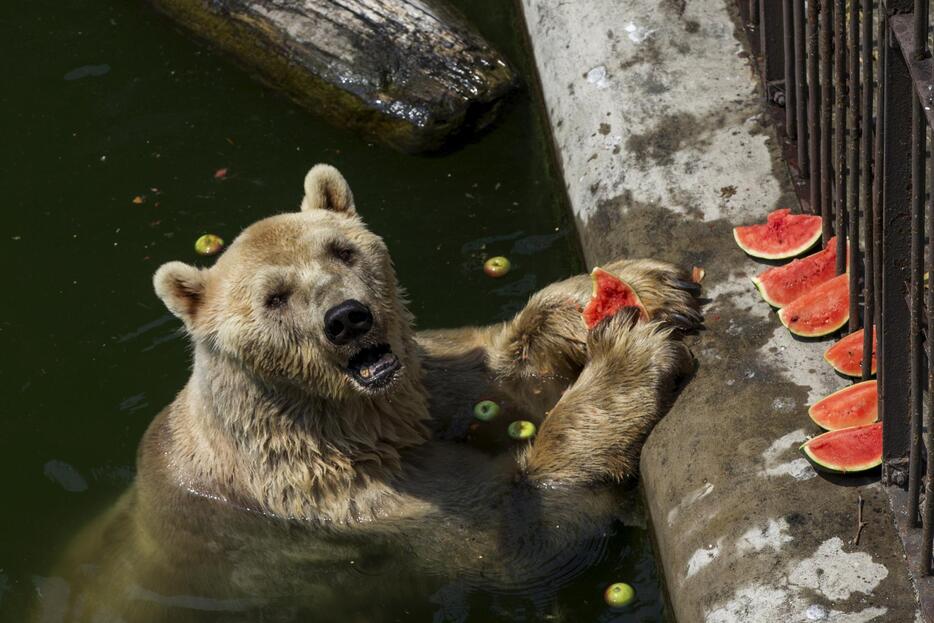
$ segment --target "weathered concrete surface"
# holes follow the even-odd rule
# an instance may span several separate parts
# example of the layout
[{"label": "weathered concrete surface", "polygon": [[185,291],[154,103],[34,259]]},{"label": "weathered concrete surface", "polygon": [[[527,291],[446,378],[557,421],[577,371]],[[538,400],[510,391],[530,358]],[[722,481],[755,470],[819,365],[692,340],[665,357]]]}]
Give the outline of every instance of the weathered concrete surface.
[{"label": "weathered concrete surface", "polygon": [[[737,34],[730,0],[589,0],[585,2],[522,0],[559,157],[588,259],[593,265],[617,256],[654,256],[706,268],[706,330],[691,343],[699,365],[697,375],[649,439],[642,457],[642,479],[674,614],[683,623],[912,622],[918,617],[915,597],[878,474],[833,480],[817,474],[796,449],[807,437],[818,432],[805,413],[809,404],[845,384],[821,359],[828,342],[814,343],[793,340],[748,280],[766,267],[744,256],[732,241],[731,226],[761,220],[773,208],[794,202],[770,129],[763,127],[757,83]],[[863,517],[867,524],[855,545],[858,496],[864,499]]]},{"label": "weathered concrete surface", "polygon": [[516,86],[515,74],[502,55],[443,0],[152,0],[153,4],[207,40],[233,54],[272,85],[284,89],[300,103],[339,124],[357,128],[372,137],[411,153],[441,148],[453,135],[485,127],[493,120],[503,98]]}]

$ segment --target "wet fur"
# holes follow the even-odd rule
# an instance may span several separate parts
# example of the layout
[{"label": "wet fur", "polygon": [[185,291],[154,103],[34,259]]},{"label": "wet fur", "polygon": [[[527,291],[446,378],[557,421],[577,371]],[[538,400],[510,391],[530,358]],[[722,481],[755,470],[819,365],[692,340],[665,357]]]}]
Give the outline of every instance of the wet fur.
[{"label": "wet fur", "polygon": [[[318,166],[308,173],[302,213],[276,216],[249,227],[211,269],[201,270],[172,261],[155,273],[154,287],[170,311],[180,317],[195,347],[192,377],[173,403],[155,418],[140,444],[137,481],[120,502],[79,537],[58,569],[72,582],[68,620],[85,621],[102,612],[118,612],[128,621],[162,620],[167,606],[151,595],[208,593],[217,596],[277,592],[322,608],[343,583],[359,589],[360,577],[344,577],[347,561],[364,559],[374,549],[396,551],[389,564],[426,565],[468,581],[509,583],[526,576],[547,575],[549,552],[573,552],[585,535],[602,533],[614,511],[613,492],[597,485],[626,480],[635,474],[642,442],[666,409],[676,383],[691,371],[692,357],[678,337],[701,322],[693,285],[676,267],[650,260],[620,261],[605,266],[637,289],[653,320],[644,323],[623,312],[587,333],[579,313],[591,294],[586,274],[554,284],[537,293],[513,320],[489,326],[416,333],[383,242],[368,231],[356,211],[350,189],[334,168]],[[403,362],[402,374],[387,391],[371,395],[356,389],[338,364],[347,353],[326,345],[320,330],[322,310],[348,297],[359,298],[373,309],[376,328]],[[541,425],[534,442],[518,447],[505,436],[504,426],[514,419],[529,419]],[[542,522],[547,537],[529,552],[515,551],[513,531]],[[500,402],[505,416],[477,429],[471,406],[484,398]],[[294,315],[270,315],[263,307],[263,297],[287,286]],[[335,263],[327,250],[335,241],[353,244],[360,254],[353,266]],[[269,620],[288,620],[289,608],[264,611]],[[566,487],[586,488],[587,494],[571,498]],[[348,620],[349,614],[332,610],[333,620]],[[546,533],[554,523],[567,526],[560,533]]]}]

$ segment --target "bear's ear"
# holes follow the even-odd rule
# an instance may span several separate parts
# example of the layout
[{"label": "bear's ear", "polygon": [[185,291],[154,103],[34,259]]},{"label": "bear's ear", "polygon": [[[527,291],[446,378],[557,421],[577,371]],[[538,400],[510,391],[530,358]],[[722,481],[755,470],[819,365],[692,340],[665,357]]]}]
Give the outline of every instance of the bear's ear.
[{"label": "bear's ear", "polygon": [[304,181],[305,196],[301,206],[302,211],[321,209],[352,215],[356,215],[353,196],[349,186],[345,179],[337,169],[332,166],[323,164],[317,164],[309,170]]},{"label": "bear's ear", "polygon": [[174,260],[163,265],[155,273],[153,279],[154,288],[157,294],[172,314],[182,320],[190,330],[203,302],[205,287],[205,271]]}]

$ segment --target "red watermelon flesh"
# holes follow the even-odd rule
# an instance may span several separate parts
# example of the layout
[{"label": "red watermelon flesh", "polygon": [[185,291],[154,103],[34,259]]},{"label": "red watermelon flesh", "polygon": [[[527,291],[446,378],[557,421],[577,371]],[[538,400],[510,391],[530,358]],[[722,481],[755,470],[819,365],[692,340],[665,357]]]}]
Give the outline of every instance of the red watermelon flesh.
[{"label": "red watermelon flesh", "polygon": [[634,289],[630,287],[627,283],[611,273],[596,266],[591,273],[593,288],[592,298],[583,311],[583,319],[588,329],[592,329],[602,320],[611,316],[624,307],[638,307],[641,319],[647,319],[649,315]]},{"label": "red watermelon flesh", "polygon": [[805,337],[815,337],[827,335],[840,329],[849,319],[849,275],[844,273],[812,289],[781,309],[778,314],[781,321],[793,334]]},{"label": "red watermelon flesh", "polygon": [[826,430],[837,430],[874,423],[878,418],[878,399],[877,384],[875,379],[852,385],[827,396],[810,407],[808,413],[812,420],[822,428]]},{"label": "red watermelon flesh", "polygon": [[796,259],[788,264],[771,268],[752,279],[765,301],[774,307],[782,308],[803,294],[836,276],[836,237],[832,237],[824,249],[801,259]]},{"label": "red watermelon flesh", "polygon": [[882,422],[828,432],[807,441],[799,448],[818,468],[832,472],[843,473],[864,471],[880,465],[882,461]]},{"label": "red watermelon flesh", "polygon": [[[864,351],[864,330],[861,329],[843,338],[829,348],[824,355],[824,359],[838,372],[846,376],[857,377],[861,376]],[[877,334],[873,332],[873,341],[871,365],[871,374],[876,374],[876,360]]]},{"label": "red watermelon flesh", "polygon": [[774,211],[768,215],[766,223],[735,227],[733,231],[736,242],[746,253],[754,257],[766,259],[785,259],[799,255],[814,245],[820,239],[822,226],[821,217],[813,215],[794,215],[786,208]]}]

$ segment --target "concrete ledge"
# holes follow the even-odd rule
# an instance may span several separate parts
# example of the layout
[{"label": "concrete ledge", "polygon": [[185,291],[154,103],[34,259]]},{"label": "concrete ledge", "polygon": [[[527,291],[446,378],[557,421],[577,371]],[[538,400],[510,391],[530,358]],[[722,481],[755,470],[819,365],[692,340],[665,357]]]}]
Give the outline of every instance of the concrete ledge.
[{"label": "concrete ledge", "polygon": [[[770,210],[795,202],[771,130],[763,126],[758,86],[737,33],[733,2],[721,0],[589,0],[585,2],[521,0],[561,165],[588,261],[594,265],[618,256],[652,256],[706,268],[707,329],[690,344],[700,364],[696,377],[649,439],[642,456],[642,479],[673,611],[679,621],[788,623],[810,621],[907,623],[919,619],[916,599],[878,474],[834,481],[816,473],[796,448],[817,430],[806,415],[808,405],[845,384],[821,359],[828,342],[814,343],[793,340],[748,280],[765,268],[746,257],[732,241],[731,226],[763,219]],[[860,496],[867,525],[853,544]]]}]

